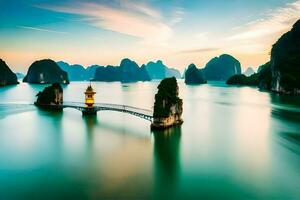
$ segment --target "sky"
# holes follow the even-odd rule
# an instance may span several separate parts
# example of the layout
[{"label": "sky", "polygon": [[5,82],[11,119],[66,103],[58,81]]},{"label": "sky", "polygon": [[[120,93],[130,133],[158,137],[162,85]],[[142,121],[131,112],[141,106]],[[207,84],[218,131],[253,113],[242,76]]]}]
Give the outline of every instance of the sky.
[{"label": "sky", "polygon": [[300,18],[300,0],[187,0],[50,0],[0,0],[0,56],[10,67],[13,71],[26,72],[31,63],[40,59],[48,58],[58,61],[62,60],[72,64],[80,64],[87,66],[95,64],[102,65],[118,65],[123,57],[135,60],[140,65],[149,61],[162,60],[167,66],[176,68],[182,71],[191,63],[195,63],[200,69],[212,58],[225,53],[233,56],[241,62],[243,70],[249,67],[256,68],[269,60],[271,47],[283,33],[291,29],[292,25]]}]

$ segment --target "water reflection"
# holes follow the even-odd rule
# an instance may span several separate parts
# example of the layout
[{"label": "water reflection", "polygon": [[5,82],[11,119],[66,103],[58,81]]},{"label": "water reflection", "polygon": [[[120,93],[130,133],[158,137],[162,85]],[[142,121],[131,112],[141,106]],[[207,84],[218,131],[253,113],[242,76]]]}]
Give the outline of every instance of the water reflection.
[{"label": "water reflection", "polygon": [[[300,98],[293,96],[285,96],[274,94],[270,94],[271,98],[272,108],[271,116],[274,118],[273,123],[273,131],[278,132],[278,138],[277,138],[279,142],[283,147],[299,154],[300,152],[300,132],[293,130],[300,130],[300,108],[299,110],[300,102]],[[279,123],[283,121],[286,123]]]},{"label": "water reflection", "polygon": [[291,96],[282,96],[275,94],[271,94],[272,111],[272,115],[273,117],[278,119],[292,122],[296,123],[300,123],[300,108],[299,110],[300,104],[300,99],[299,97]]},{"label": "water reflection", "polygon": [[96,115],[88,116],[83,116],[82,114],[82,118],[86,128],[86,133],[88,137],[88,142],[90,143],[92,140],[94,132],[95,126],[97,126],[98,122],[97,117]]},{"label": "water reflection", "polygon": [[178,186],[180,173],[180,149],[181,131],[181,127],[176,127],[161,131],[153,131],[154,141],[154,159],[155,189],[155,195],[159,195],[163,194],[169,197],[175,195]]}]

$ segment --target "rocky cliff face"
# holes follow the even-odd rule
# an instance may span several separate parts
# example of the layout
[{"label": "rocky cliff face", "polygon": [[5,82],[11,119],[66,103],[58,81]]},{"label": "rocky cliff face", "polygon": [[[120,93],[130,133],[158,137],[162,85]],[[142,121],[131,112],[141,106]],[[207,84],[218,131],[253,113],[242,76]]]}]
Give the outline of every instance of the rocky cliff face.
[{"label": "rocky cliff face", "polygon": [[145,67],[140,67],[133,61],[129,59],[123,59],[120,64],[120,66],[114,66],[100,67],[96,69],[94,81],[115,81],[128,82],[145,81],[149,81],[151,80]]},{"label": "rocky cliff face", "polygon": [[0,60],[0,86],[12,85],[13,84],[18,84],[17,77],[10,69],[5,62],[1,59]]},{"label": "rocky cliff face", "polygon": [[148,62],[145,66],[148,73],[151,79],[155,79],[160,80],[166,78],[173,77],[177,78],[181,78],[181,75],[179,71],[173,68],[170,68],[165,65],[164,65],[162,61],[158,60],[157,62]]},{"label": "rocky cliff face", "polygon": [[153,128],[163,129],[176,125],[181,124],[183,121],[181,117],[183,110],[182,105],[182,101],[183,100],[178,97],[178,87],[176,78],[172,77],[173,78],[167,78],[161,81],[161,82],[158,87],[158,91],[156,95],[155,94],[154,112],[153,116],[154,118],[153,122],[151,126]]},{"label": "rocky cliff face", "polygon": [[230,55],[224,54],[219,57],[216,57],[209,61],[206,65],[204,69],[205,77],[208,80],[221,81],[225,81],[232,76],[237,74],[241,74],[241,65],[239,61]]},{"label": "rocky cliff face", "polygon": [[43,91],[38,93],[36,96],[37,96],[37,100],[35,103],[35,105],[43,107],[46,107],[50,105],[61,105],[63,102],[63,90],[60,84],[59,83],[55,83],[50,86],[46,87],[45,87]]},{"label": "rocky cliff face", "polygon": [[273,46],[271,53],[271,60],[270,62],[272,78],[271,83],[271,90],[275,92],[287,94],[300,94],[300,19],[294,25],[291,31],[284,34]]},{"label": "rocky cliff face", "polygon": [[188,84],[203,84],[208,82],[205,80],[203,70],[199,69],[197,69],[197,68],[194,64],[190,64],[185,72],[185,76],[184,74],[185,79],[185,83]]},{"label": "rocky cliff face", "polygon": [[67,72],[63,71],[53,60],[47,59],[43,59],[45,60],[35,61],[29,68],[27,74],[23,80],[24,82],[40,84],[59,83],[68,84],[69,82],[68,76]]}]

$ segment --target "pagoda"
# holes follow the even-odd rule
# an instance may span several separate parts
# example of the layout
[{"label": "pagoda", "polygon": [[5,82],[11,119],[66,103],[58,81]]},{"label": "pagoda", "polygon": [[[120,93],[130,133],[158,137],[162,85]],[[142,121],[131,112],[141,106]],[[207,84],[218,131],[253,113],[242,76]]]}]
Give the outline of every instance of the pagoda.
[{"label": "pagoda", "polygon": [[84,94],[85,94],[85,104],[88,108],[92,108],[94,104],[95,100],[94,102],[94,96],[96,93],[93,89],[91,85],[91,83],[87,88]]}]

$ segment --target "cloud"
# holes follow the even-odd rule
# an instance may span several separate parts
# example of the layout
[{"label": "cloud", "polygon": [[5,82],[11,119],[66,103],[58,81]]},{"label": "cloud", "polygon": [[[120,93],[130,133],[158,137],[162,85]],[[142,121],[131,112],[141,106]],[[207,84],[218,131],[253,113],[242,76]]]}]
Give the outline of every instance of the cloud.
[{"label": "cloud", "polygon": [[174,25],[182,21],[184,14],[184,9],[179,7],[178,7],[174,9],[172,13],[172,15],[171,24]]},{"label": "cloud", "polygon": [[19,28],[31,30],[45,32],[60,34],[69,34],[66,32],[58,31],[47,29],[40,28],[27,26],[16,26]]},{"label": "cloud", "polygon": [[200,48],[198,49],[192,49],[179,51],[177,52],[181,54],[185,54],[188,53],[186,54],[193,53],[199,53],[208,52],[221,50],[218,48]]},{"label": "cloud", "polygon": [[233,31],[238,32],[232,36],[227,39],[230,40],[242,40],[259,39],[263,40],[271,36],[275,37],[279,37],[282,33],[288,31],[292,26],[300,17],[300,0],[298,0],[293,3],[287,4],[285,7],[269,11],[269,12],[265,13],[264,18],[251,22],[243,26],[238,27]]},{"label": "cloud", "polygon": [[160,13],[148,5],[139,2],[129,1],[125,0],[116,5],[114,4],[106,4],[87,2],[77,2],[70,4],[61,6],[45,5],[41,5],[37,6],[37,7],[57,12],[67,13],[72,14],[81,15],[83,21],[100,28],[128,35],[140,38],[147,43],[161,43],[166,41],[172,36],[172,31],[170,27],[164,22],[163,18]]}]

